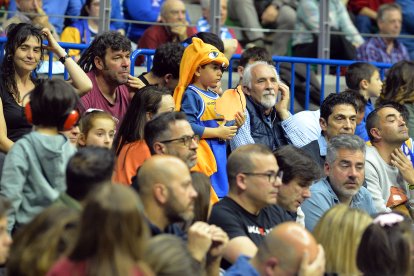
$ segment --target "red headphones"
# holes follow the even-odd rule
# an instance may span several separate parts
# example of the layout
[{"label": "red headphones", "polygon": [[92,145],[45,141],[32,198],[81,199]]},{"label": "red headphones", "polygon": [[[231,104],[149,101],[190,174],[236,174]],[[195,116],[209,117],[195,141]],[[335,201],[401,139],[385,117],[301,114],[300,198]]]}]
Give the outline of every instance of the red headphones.
[{"label": "red headphones", "polygon": [[[72,129],[77,123],[79,119],[80,116],[78,112],[79,111],[73,110],[67,114],[62,117],[62,124],[59,124],[58,129],[60,130],[67,131]],[[25,114],[25,116],[27,120],[30,124],[33,124],[33,117],[31,105],[29,100],[29,102],[27,102],[24,108]]]}]

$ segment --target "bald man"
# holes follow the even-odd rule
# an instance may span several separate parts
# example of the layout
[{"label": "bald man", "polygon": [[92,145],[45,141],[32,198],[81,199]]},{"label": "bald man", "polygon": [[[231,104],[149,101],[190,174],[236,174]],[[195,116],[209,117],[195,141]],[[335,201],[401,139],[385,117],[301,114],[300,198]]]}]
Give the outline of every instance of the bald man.
[{"label": "bald man", "polygon": [[155,155],[143,163],[138,172],[137,176],[137,180],[139,187],[139,191],[144,207],[146,215],[150,223],[151,230],[153,235],[159,234],[164,232],[177,233],[174,231],[180,229],[167,229],[168,226],[176,222],[183,222],[192,220],[194,215],[194,203],[197,193],[193,187],[189,169],[185,163],[177,157],[165,155]]},{"label": "bald man", "polygon": [[324,252],[322,246],[318,245],[311,233],[298,224],[293,222],[285,222],[275,227],[266,237],[259,247],[255,256],[250,259],[243,255],[238,258],[235,264],[226,271],[225,276],[247,275],[323,275],[325,264]]},{"label": "bald man", "polygon": [[164,155],[155,155],[145,161],[138,171],[137,178],[139,188],[139,192],[144,208],[144,212],[147,219],[153,236],[160,234],[174,234],[188,241],[187,245],[190,252],[194,259],[201,263],[208,257],[209,261],[206,267],[208,275],[218,275],[221,259],[228,240],[227,234],[219,227],[199,221],[194,223],[188,230],[188,236],[174,223],[181,222],[191,222],[194,216],[194,205],[197,194],[193,186],[188,166],[180,159],[174,156]]},{"label": "bald man", "polygon": [[193,35],[197,33],[196,28],[190,27],[188,26],[189,24],[186,18],[186,8],[184,2],[180,0],[166,0],[163,4],[161,8],[160,15],[160,21],[170,25],[155,25],[150,27],[145,31],[140,39],[138,44],[138,48],[156,49],[158,46],[167,42],[181,42]]}]

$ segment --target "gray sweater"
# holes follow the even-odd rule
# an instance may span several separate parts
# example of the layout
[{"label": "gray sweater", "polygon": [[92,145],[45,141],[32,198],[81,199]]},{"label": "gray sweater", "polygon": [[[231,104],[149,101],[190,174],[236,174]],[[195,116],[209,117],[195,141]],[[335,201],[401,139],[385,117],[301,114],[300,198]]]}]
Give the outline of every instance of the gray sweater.
[{"label": "gray sweater", "polygon": [[371,146],[367,146],[366,149],[365,178],[367,184],[367,188],[371,194],[376,208],[378,212],[391,211],[391,209],[385,206],[390,196],[390,192],[391,186],[399,187],[403,190],[410,200],[410,194],[408,193],[408,189],[407,182],[403,178],[401,174],[397,168],[390,165],[385,162],[379,154],[375,147]]}]

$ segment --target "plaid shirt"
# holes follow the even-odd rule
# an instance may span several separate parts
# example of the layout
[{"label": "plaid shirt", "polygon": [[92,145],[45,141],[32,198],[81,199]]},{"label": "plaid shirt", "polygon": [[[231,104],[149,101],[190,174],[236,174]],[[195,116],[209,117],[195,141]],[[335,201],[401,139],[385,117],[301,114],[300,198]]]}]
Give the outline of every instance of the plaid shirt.
[{"label": "plaid shirt", "polygon": [[357,55],[358,60],[370,62],[381,62],[394,64],[395,63],[404,60],[409,60],[409,56],[407,50],[403,44],[396,40],[394,40],[394,47],[389,55],[386,50],[387,46],[382,38],[378,37],[373,37],[368,40],[362,45],[357,49],[358,54]]}]

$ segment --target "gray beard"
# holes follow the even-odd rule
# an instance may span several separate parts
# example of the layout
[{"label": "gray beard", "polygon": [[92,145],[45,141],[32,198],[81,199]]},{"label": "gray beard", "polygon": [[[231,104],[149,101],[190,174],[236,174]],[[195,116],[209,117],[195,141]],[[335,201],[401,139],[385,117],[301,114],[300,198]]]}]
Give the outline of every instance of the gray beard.
[{"label": "gray beard", "polygon": [[266,96],[262,96],[261,100],[261,104],[265,109],[269,109],[273,107],[274,105],[275,107],[276,101],[276,97],[271,97],[273,98]]}]

